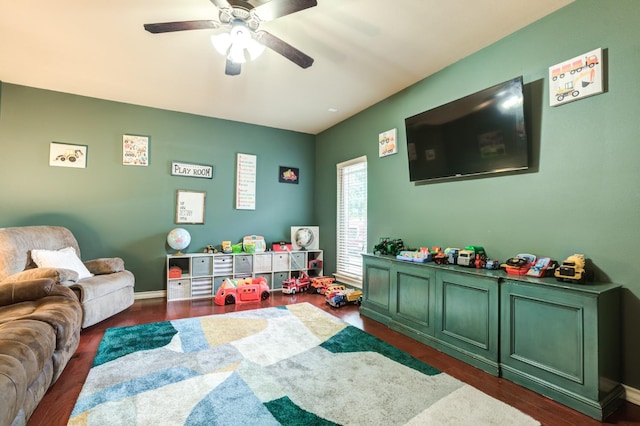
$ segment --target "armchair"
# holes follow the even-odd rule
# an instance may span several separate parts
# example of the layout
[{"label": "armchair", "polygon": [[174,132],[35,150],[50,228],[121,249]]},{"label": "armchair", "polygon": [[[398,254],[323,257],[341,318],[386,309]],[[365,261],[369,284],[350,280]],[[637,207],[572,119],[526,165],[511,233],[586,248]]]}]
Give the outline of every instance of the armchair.
[{"label": "armchair", "polygon": [[0,283],[26,281],[41,278],[49,278],[72,289],[81,303],[83,312],[82,328],[88,327],[124,310],[133,304],[135,279],[132,273],[124,268],[124,261],[120,258],[102,258],[81,262],[80,250],[76,239],[68,228],[56,226],[28,226],[4,228],[0,229]]}]

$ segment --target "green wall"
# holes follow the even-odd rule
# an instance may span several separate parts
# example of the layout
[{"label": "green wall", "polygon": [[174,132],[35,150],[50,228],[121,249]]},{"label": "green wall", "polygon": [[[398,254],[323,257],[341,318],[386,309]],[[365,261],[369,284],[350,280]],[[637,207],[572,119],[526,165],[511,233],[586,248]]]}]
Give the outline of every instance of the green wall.
[{"label": "green wall", "polygon": [[[503,259],[524,251],[561,260],[572,253],[583,253],[593,261],[599,279],[620,283],[625,287],[622,306],[624,349],[624,383],[640,389],[640,340],[637,335],[640,324],[640,263],[633,256],[640,237],[640,199],[638,161],[640,157],[640,85],[638,81],[640,67],[638,17],[640,13],[640,2],[629,0],[606,2],[599,0],[578,1],[422,81],[318,135],[316,139],[316,206],[327,270],[335,270],[335,254],[328,250],[335,246],[336,163],[363,155],[368,157],[368,236],[370,249],[382,237],[400,237],[410,246],[433,245],[450,246],[483,245],[492,258]],[[527,107],[532,123],[528,131],[534,146],[534,171],[525,174],[422,185],[409,183],[405,139],[404,118],[509,79],[522,74],[526,85]],[[553,108],[549,106],[547,67],[599,47],[605,49],[608,87],[606,93]],[[399,153],[380,159],[377,152],[378,134],[392,128],[398,128]]]},{"label": "green wall", "polygon": [[[119,255],[136,276],[136,292],[165,289],[165,255],[174,251],[166,246],[166,232],[178,226],[190,230],[192,242],[187,252],[201,251],[207,243],[218,245],[224,240],[239,241],[244,235],[263,235],[267,242],[289,240],[291,225],[313,225],[314,139],[312,135],[65,94],[3,83],[0,101],[0,145],[2,149],[2,181],[0,191],[0,227],[41,224],[68,226],[78,239],[84,259]],[[236,210],[234,206],[236,162],[236,153],[257,154],[256,210]],[[176,225],[175,221],[175,199],[177,189],[206,191],[205,225]],[[88,145],[87,169],[49,167],[49,146],[51,141]],[[122,166],[122,136],[126,133],[149,135],[151,139],[150,165],[146,167]],[[171,160],[214,165],[213,180],[169,175]],[[300,181],[299,185],[278,183],[278,166],[299,167]]]}]

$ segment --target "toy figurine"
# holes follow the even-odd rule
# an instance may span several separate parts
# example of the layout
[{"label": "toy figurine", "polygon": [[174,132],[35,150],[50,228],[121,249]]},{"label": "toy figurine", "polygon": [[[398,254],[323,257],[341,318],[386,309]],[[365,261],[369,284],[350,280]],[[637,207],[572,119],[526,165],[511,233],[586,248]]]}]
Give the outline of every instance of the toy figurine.
[{"label": "toy figurine", "polygon": [[212,245],[206,245],[205,250],[204,248],[204,253],[210,254],[214,254],[218,252],[216,248]]}]

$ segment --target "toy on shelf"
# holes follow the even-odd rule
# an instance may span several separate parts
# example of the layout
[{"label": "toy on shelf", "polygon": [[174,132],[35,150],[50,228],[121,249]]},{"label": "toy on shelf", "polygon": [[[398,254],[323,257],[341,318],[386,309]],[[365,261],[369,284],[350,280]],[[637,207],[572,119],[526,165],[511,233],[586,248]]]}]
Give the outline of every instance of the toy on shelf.
[{"label": "toy on shelf", "polygon": [[268,299],[270,295],[269,288],[265,277],[259,277],[255,278],[249,278],[233,280],[227,278],[223,281],[214,298],[215,305],[226,305],[238,303],[250,302],[264,300]]},{"label": "toy on shelf", "polygon": [[325,294],[326,288],[335,283],[335,278],[327,276],[319,276],[311,278],[311,286],[309,291],[312,295],[314,293],[319,294]]},{"label": "toy on shelf", "polygon": [[586,260],[584,254],[574,254],[565,259],[555,271],[555,276],[558,281],[564,281],[576,283],[584,283],[587,281]]},{"label": "toy on shelf", "polygon": [[232,253],[232,250],[231,241],[222,241],[221,246],[223,253],[227,254]]},{"label": "toy on shelf", "polygon": [[217,249],[212,245],[206,245],[203,253],[212,254],[218,253]]},{"label": "toy on shelf", "polygon": [[374,254],[383,255],[388,255],[397,256],[402,250],[407,250],[402,239],[394,239],[392,240],[388,237],[383,237],[377,245],[375,245],[373,250]]},{"label": "toy on shelf", "polygon": [[175,266],[171,266],[168,271],[168,278],[171,279],[181,278],[182,276],[182,270],[180,267],[173,265]]},{"label": "toy on shelf", "polygon": [[500,264],[499,260],[487,260],[485,266],[486,269],[491,270],[496,270],[500,268]]},{"label": "toy on shelf", "polygon": [[457,264],[457,260],[459,255],[460,249],[458,248],[446,248],[445,250],[446,258],[446,262],[444,263],[453,264]]},{"label": "toy on shelf", "polygon": [[302,270],[300,277],[292,277],[284,280],[282,284],[282,293],[287,294],[294,294],[298,292],[305,291],[309,289],[311,285],[311,280],[307,274]]},{"label": "toy on shelf", "polygon": [[538,277],[553,276],[554,272],[558,265],[557,262],[552,260],[548,257],[539,257],[536,261],[530,268],[525,275],[530,276]]},{"label": "toy on shelf", "polygon": [[531,254],[522,253],[515,256],[507,260],[502,266],[508,274],[515,275],[525,275],[533,264],[536,262],[536,256]]},{"label": "toy on shelf", "polygon": [[426,262],[431,261],[431,252],[430,254],[427,248],[426,251],[420,250],[422,251],[408,251],[404,250],[399,253],[396,257],[397,259],[411,262],[422,263]]},{"label": "toy on shelf", "polygon": [[328,290],[325,296],[326,303],[333,307],[338,308],[345,305],[349,303],[360,305],[362,301],[362,296],[363,292],[359,290],[351,289],[332,289]]},{"label": "toy on shelf", "polygon": [[433,246],[431,250],[431,253],[432,259],[435,263],[439,265],[446,264],[447,262],[447,254],[443,251],[441,247],[437,246]]}]

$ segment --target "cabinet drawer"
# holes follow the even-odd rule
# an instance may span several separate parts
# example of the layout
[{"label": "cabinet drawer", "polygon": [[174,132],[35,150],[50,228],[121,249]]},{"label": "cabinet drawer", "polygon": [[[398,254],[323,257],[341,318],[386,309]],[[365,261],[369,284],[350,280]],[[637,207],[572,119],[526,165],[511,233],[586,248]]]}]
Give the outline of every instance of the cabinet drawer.
[{"label": "cabinet drawer", "polygon": [[271,272],[272,262],[272,255],[269,253],[262,254],[255,254],[253,259],[254,263],[254,269],[253,269],[255,273],[267,272]]},{"label": "cabinet drawer", "polygon": [[214,256],[214,275],[232,275],[233,269],[233,256],[229,255],[221,255],[219,256]]},{"label": "cabinet drawer", "polygon": [[289,267],[289,253],[274,253],[273,256],[273,270],[276,271],[288,271]]},{"label": "cabinet drawer", "polygon": [[291,269],[294,270],[301,270],[306,269],[306,263],[305,256],[306,258],[306,253],[302,252],[298,252],[296,253],[292,253],[290,254],[291,262]]},{"label": "cabinet drawer", "polygon": [[289,276],[288,272],[276,272],[275,274],[274,272],[273,285],[273,289],[281,289],[283,281],[289,278]]},{"label": "cabinet drawer", "polygon": [[168,281],[167,296],[167,300],[172,300],[189,299],[191,296],[191,285],[190,280],[187,279],[183,280],[172,280]]},{"label": "cabinet drawer", "polygon": [[238,255],[235,257],[234,268],[234,274],[250,274],[253,269],[253,255]]},{"label": "cabinet drawer", "polygon": [[212,275],[212,258],[209,256],[201,256],[197,257],[192,257],[192,276],[203,276]]},{"label": "cabinet drawer", "polygon": [[191,282],[191,296],[195,298],[198,297],[211,297],[213,289],[213,282],[212,278],[194,278]]}]

